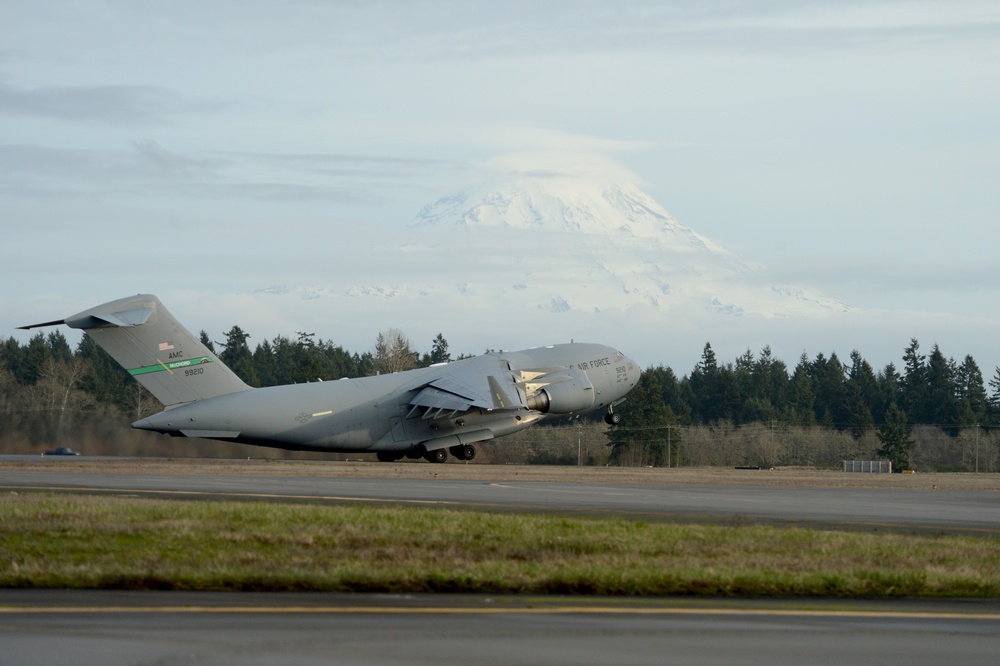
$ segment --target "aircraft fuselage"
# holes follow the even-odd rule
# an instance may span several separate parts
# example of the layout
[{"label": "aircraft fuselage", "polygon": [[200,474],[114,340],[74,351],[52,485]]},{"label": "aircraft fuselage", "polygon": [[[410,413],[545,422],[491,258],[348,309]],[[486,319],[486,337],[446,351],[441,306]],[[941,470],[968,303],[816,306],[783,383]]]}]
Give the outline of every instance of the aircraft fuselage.
[{"label": "aircraft fuselage", "polygon": [[[423,444],[429,449],[472,443],[506,435],[540,422],[605,408],[621,399],[638,381],[639,371],[634,362],[607,346],[583,343],[572,343],[515,352],[501,352],[436,366],[384,375],[261,388],[219,396],[180,406],[134,422],[133,427],[184,436],[195,436],[291,449],[349,452],[360,451],[407,451]],[[584,396],[572,405],[578,408],[567,411],[477,408],[447,418],[425,419],[411,415],[413,395],[433,377],[459,370],[463,365],[502,368],[520,378],[522,371],[568,369],[582,373],[593,389],[579,389]]]}]

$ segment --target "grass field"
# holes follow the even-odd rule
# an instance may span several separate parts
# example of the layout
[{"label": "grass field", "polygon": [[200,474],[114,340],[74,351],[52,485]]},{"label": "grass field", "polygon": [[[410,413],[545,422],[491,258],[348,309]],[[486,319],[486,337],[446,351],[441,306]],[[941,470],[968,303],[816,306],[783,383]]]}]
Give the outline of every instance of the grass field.
[{"label": "grass field", "polygon": [[[220,590],[297,590],[414,593],[418,592],[541,593],[628,595],[815,596],[854,597],[1000,597],[1000,538],[867,533],[766,526],[664,524],[621,520],[416,508],[147,499],[117,496],[85,496],[28,491],[0,496],[0,587]],[[442,473],[455,466],[410,465],[421,473]]]}]

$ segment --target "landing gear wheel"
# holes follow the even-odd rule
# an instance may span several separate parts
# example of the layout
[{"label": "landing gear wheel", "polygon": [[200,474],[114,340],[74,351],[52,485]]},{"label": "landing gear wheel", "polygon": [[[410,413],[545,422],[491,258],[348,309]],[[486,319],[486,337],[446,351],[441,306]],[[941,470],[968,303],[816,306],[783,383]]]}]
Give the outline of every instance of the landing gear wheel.
[{"label": "landing gear wheel", "polygon": [[430,451],[425,454],[425,459],[430,462],[439,463],[443,463],[447,460],[448,454],[447,450],[443,449],[435,449],[437,450]]},{"label": "landing gear wheel", "polygon": [[605,422],[610,425],[616,425],[620,424],[621,420],[621,415],[617,413],[611,412],[606,414],[604,418]]},{"label": "landing gear wheel", "polygon": [[395,462],[401,459],[402,455],[395,452],[380,451],[376,453],[377,459],[381,462]]},{"label": "landing gear wheel", "polygon": [[449,449],[450,453],[459,460],[464,460],[468,461],[474,459],[476,452],[475,446],[469,445],[458,445]]}]

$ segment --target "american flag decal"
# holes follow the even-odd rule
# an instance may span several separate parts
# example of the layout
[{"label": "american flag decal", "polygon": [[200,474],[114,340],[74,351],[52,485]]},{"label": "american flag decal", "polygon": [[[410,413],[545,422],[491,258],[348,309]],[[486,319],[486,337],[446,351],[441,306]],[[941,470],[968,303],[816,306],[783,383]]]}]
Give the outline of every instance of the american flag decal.
[{"label": "american flag decal", "polygon": [[159,351],[167,351],[175,349],[171,342],[160,342],[159,345]]}]

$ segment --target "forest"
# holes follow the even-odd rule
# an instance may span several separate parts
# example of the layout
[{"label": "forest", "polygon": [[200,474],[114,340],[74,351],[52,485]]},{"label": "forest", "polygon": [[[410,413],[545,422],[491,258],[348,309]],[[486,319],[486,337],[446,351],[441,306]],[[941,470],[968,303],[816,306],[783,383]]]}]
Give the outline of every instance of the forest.
[{"label": "forest", "polygon": [[[968,354],[960,362],[946,356],[936,344],[924,355],[916,338],[901,350],[900,366],[890,363],[877,371],[855,350],[845,362],[836,353],[801,356],[793,367],[775,357],[767,346],[756,354],[749,350],[733,361],[719,362],[709,342],[692,371],[680,376],[664,365],[645,368],[639,385],[617,409],[623,416],[622,425],[608,428],[598,414],[534,428],[482,446],[477,462],[539,463],[637,466],[803,466],[839,468],[845,460],[890,460],[897,470],[917,468],[929,471],[998,471],[1000,461],[1000,367],[987,383],[976,361]],[[336,455],[303,454],[204,440],[179,440],[131,430],[127,424],[162,407],[85,334],[74,350],[60,330],[36,333],[25,345],[11,336],[0,347],[0,448],[5,453],[39,453],[57,446],[68,446],[92,455],[308,457],[344,458]],[[418,353],[402,331],[393,328],[378,334],[373,350],[357,353],[303,331],[250,345],[248,332],[235,325],[216,343],[203,331],[200,339],[252,387],[373,375],[451,361],[447,340],[439,333],[427,353]]]}]

